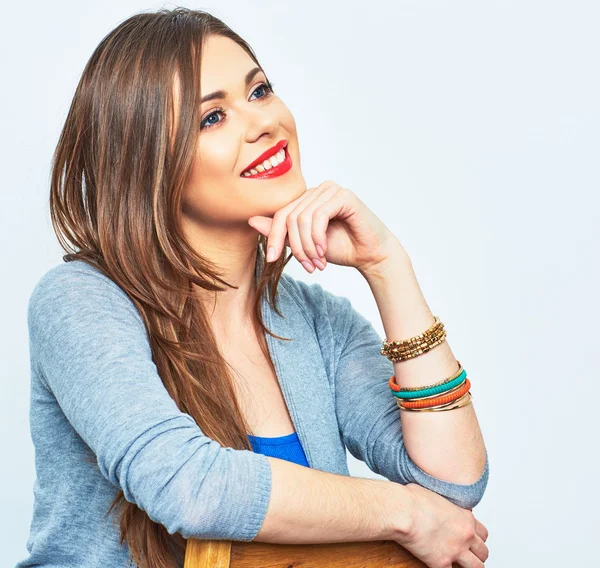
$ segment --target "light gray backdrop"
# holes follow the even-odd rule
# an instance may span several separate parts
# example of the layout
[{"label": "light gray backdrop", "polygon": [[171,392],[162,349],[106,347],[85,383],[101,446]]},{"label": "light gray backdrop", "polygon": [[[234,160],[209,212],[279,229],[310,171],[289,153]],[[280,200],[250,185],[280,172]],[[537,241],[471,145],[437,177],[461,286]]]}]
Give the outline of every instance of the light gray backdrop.
[{"label": "light gray backdrop", "polygon": [[[341,1],[188,2],[183,5],[212,11],[250,42],[297,121],[304,174],[310,187],[330,178],[356,192],[401,240],[410,255],[428,304],[447,326],[449,344],[469,372],[476,409],[490,457],[491,471],[487,494],[473,513],[489,528],[490,568],[594,565],[598,499],[597,437],[599,276],[600,102],[600,9],[594,1]],[[122,20],[139,11],[176,6],[128,0],[93,2],[56,1],[13,3],[3,9],[0,45],[3,85],[0,91],[2,115],[0,217],[3,315],[0,425],[3,461],[0,471],[0,547],[3,566],[12,566],[25,555],[33,502],[34,452],[29,433],[29,370],[26,306],[33,287],[44,272],[60,262],[62,253],[51,229],[48,211],[49,164],[79,76],[97,43]],[[299,279],[321,282],[327,289],[350,298],[384,336],[379,314],[367,284],[355,270],[333,265],[309,275],[293,258],[286,270]],[[378,478],[362,463],[348,455],[352,475]]]}]

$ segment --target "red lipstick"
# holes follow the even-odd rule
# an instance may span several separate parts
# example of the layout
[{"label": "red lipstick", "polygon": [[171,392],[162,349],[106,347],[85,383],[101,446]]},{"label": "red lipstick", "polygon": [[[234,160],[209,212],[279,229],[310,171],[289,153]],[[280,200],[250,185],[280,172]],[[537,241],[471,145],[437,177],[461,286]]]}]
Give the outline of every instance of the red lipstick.
[{"label": "red lipstick", "polygon": [[287,146],[288,142],[284,139],[282,139],[274,146],[266,151],[262,154],[242,171],[247,171],[251,169],[260,164],[278,152],[283,148]]}]

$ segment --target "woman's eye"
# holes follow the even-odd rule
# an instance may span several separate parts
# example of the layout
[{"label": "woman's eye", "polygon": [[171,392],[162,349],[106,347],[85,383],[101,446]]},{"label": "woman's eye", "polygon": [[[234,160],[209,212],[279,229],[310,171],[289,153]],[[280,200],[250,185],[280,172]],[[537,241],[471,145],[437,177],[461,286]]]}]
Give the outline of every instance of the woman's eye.
[{"label": "woman's eye", "polygon": [[219,113],[224,113],[223,109],[217,109],[209,114],[205,119],[201,121],[200,129],[201,128],[202,129],[211,127],[219,123],[217,122],[210,122],[211,117],[215,116]]},{"label": "woman's eye", "polygon": [[261,83],[254,91],[254,93],[259,90],[263,90],[266,94],[258,98],[266,98],[272,94],[273,94],[273,83],[268,82],[266,83]]},{"label": "woman's eye", "polygon": [[[216,117],[220,113],[225,115],[224,111],[221,107],[212,112],[203,120],[201,122],[200,128],[202,129],[209,128],[219,123],[220,121],[217,122],[211,121],[211,117]],[[273,90],[274,84],[271,82],[267,82],[265,83],[261,83],[253,92],[253,94],[258,91],[262,91],[265,93],[257,98],[262,99],[267,98],[273,94]]]}]

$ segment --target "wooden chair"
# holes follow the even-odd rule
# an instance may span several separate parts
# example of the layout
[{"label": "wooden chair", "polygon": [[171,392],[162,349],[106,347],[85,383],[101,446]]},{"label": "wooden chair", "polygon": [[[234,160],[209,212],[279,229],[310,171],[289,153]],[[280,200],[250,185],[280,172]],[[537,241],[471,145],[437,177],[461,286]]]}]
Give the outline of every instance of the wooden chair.
[{"label": "wooden chair", "polygon": [[184,568],[387,568],[391,567],[406,568],[428,568],[425,564],[394,541],[372,541],[322,544],[281,544],[219,540],[209,540],[189,539],[187,542]]}]

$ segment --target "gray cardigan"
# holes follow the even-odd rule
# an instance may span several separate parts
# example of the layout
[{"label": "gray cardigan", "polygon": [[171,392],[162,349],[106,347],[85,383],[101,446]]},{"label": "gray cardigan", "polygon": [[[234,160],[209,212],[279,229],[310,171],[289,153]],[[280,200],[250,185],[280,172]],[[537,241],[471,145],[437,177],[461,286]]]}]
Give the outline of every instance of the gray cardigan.
[{"label": "gray cardigan", "polygon": [[[271,471],[266,455],[225,447],[205,435],[190,415],[181,412],[162,384],[152,357],[147,335],[139,311],[120,287],[84,261],[73,261],[50,268],[34,287],[28,306],[31,376],[30,426],[35,455],[34,509],[27,546],[30,555],[16,567],[35,566],[125,568],[130,565],[126,543],[119,545],[116,517],[104,515],[119,490],[170,532],[191,538],[251,541],[259,531],[267,509],[271,487]],[[468,509],[478,504],[488,483],[489,461],[477,483],[455,484],[431,476],[414,464],[404,447],[399,409],[387,383],[394,370],[392,362],[379,353],[382,340],[369,321],[353,308],[349,299],[328,292],[317,283],[308,284],[283,273],[278,290],[278,307],[285,316],[281,318],[263,297],[262,312],[266,326],[277,335],[294,338],[287,342],[265,335],[289,411],[310,467],[348,476],[346,449],[378,474],[398,483],[417,483]]]}]

